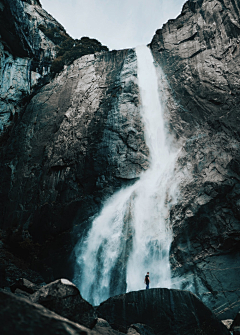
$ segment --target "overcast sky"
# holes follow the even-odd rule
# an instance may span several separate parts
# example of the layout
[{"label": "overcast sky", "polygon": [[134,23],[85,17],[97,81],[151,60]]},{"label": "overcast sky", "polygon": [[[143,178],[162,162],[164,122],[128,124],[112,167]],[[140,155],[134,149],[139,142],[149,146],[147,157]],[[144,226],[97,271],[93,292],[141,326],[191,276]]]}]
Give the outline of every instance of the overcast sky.
[{"label": "overcast sky", "polygon": [[83,35],[99,40],[103,45],[107,45],[111,49],[119,49],[136,47],[138,45],[146,44],[150,43],[155,31],[170,19],[177,17],[180,13],[185,0],[40,0],[44,9],[63,25],[70,36],[80,39]]}]

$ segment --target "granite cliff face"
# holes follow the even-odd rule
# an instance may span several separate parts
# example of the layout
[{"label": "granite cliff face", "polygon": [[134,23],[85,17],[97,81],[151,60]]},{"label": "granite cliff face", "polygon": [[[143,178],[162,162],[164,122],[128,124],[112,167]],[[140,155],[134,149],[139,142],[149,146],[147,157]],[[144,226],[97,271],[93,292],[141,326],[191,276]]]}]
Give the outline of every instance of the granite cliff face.
[{"label": "granite cliff face", "polygon": [[[133,182],[142,171],[148,168],[148,150],[144,141],[144,131],[138,109],[138,90],[136,74],[136,55],[132,49],[82,57],[67,68],[49,84],[43,87],[39,93],[33,98],[11,132],[11,138],[2,152],[2,168],[1,182],[3,186],[1,196],[1,218],[3,225],[9,232],[7,237],[12,244],[26,243],[30,240],[50,246],[51,252],[44,250],[42,256],[58,269],[54,276],[66,273],[71,252],[76,241],[76,234],[83,234],[84,229],[89,227],[88,218],[98,212],[102,201],[122,186]],[[74,224],[76,227],[73,233]]]},{"label": "granite cliff face", "polygon": [[239,107],[240,97],[239,93],[240,79],[239,43],[240,33],[239,15],[240,1],[188,1],[184,6],[182,12],[176,20],[170,20],[162,29],[157,31],[151,43],[151,48],[156,61],[160,63],[168,79],[172,94],[178,107],[172,108],[168,117],[173,132],[182,148],[178,163],[180,168],[179,175],[181,179],[180,195],[177,206],[171,211],[171,219],[174,235],[171,251],[172,269],[174,276],[180,276],[183,281],[182,287],[194,286],[198,295],[212,307],[221,318],[229,317],[239,309],[239,284],[237,279],[240,273],[239,248],[240,209],[239,204],[240,187],[239,170],[240,166],[239,155]]},{"label": "granite cliff face", "polygon": [[[104,199],[123,186],[131,184],[148,165],[148,149],[144,141],[144,131],[139,112],[139,94],[136,75],[136,56],[134,50],[112,51],[85,56],[75,61],[32,97],[26,108],[22,108],[22,92],[30,92],[29,72],[42,74],[47,55],[54,57],[54,45],[50,43],[40,48],[42,32],[38,30],[34,44],[26,42],[20,28],[33,29],[36,16],[64,29],[35,3],[19,1],[20,8],[27,8],[31,19],[17,14],[16,37],[20,44],[14,59],[10,37],[1,32],[4,48],[1,58],[2,87],[1,114],[3,126],[11,122],[13,126],[8,139],[2,141],[0,171],[0,216],[3,241],[1,245],[3,265],[2,286],[7,286],[19,275],[15,270],[18,266],[30,276],[37,276],[32,270],[42,273],[46,281],[61,276],[72,276],[69,258],[78,237],[88,231],[90,218],[98,213]],[[171,220],[174,236],[171,251],[172,274],[183,288],[191,288],[221,318],[234,317],[239,308],[240,293],[238,281],[240,268],[239,253],[240,204],[239,109],[239,73],[240,69],[239,52],[240,31],[239,16],[240,2],[236,0],[202,1],[188,0],[178,18],[170,21],[156,32],[150,45],[155,59],[161,66],[165,74],[165,80],[162,87],[169,129],[181,151],[176,169],[176,176],[180,181],[178,203],[171,209]],[[14,9],[9,1],[0,6],[1,11],[7,10],[14,14]],[[30,66],[30,52],[34,53],[38,70]],[[16,109],[19,115],[18,119],[10,119]],[[9,252],[14,253],[8,266]],[[24,259],[24,265],[18,260],[13,257]],[[18,64],[23,65],[20,72]]]},{"label": "granite cliff face", "polygon": [[0,134],[11,124],[13,119],[21,110],[25,103],[24,98],[30,94],[34,85],[38,82],[39,79],[49,73],[51,62],[56,55],[56,46],[43,32],[39,27],[41,25],[47,28],[56,28],[57,31],[64,33],[65,29],[50,15],[42,9],[39,1],[35,0],[24,1],[18,0],[1,0],[0,5],[0,17],[1,21],[0,30],[0,75],[1,79],[0,96]]}]

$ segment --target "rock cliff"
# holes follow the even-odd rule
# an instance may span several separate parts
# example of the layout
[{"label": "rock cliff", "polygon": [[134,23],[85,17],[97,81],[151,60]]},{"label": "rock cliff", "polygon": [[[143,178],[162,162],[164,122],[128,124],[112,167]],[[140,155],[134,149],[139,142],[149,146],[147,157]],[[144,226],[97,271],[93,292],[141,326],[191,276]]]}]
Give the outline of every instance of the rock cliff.
[{"label": "rock cliff", "polygon": [[172,270],[174,275],[181,278],[183,287],[194,285],[197,294],[213,308],[218,315],[223,318],[235,315],[239,307],[240,294],[238,280],[240,272],[239,243],[240,236],[239,195],[240,184],[239,173],[240,169],[239,124],[239,104],[240,100],[239,89],[239,75],[240,71],[239,50],[240,33],[239,16],[240,1],[197,1],[193,0],[186,3],[177,19],[168,21],[161,30],[157,31],[151,43],[151,49],[156,60],[162,67],[167,78],[170,90],[178,107],[171,108],[168,117],[173,133],[182,148],[179,160],[180,195],[177,206],[171,210],[171,219],[174,235],[171,251]]},{"label": "rock cliff", "polygon": [[[1,218],[4,228],[9,230],[7,239],[14,245],[33,241],[44,245],[48,244],[52,250],[50,254],[43,252],[46,262],[55,263],[55,268],[60,267],[54,275],[64,275],[74,243],[73,239],[74,235],[83,233],[90,217],[98,212],[102,201],[117,189],[134,181],[142,170],[147,169],[148,163],[148,149],[144,141],[144,131],[138,109],[138,88],[136,74],[136,55],[132,49],[82,57],[67,68],[50,83],[42,88],[38,94],[34,96],[12,130],[11,138],[2,151],[2,169],[1,182],[3,186],[1,193]],[[51,239],[57,240],[58,248]]]},{"label": "rock cliff", "polygon": [[35,94],[37,89],[48,82],[52,77],[63,69],[64,65],[72,63],[74,59],[78,58],[83,55],[109,49],[105,46],[102,46],[97,40],[86,37],[74,40],[68,35],[62,25],[58,22],[42,8],[39,0],[0,0],[0,74],[1,78],[0,95],[0,134],[8,133],[13,121],[29,101],[29,94]]},{"label": "rock cliff", "polygon": [[56,46],[43,32],[39,27],[41,25],[47,28],[56,28],[57,31],[65,33],[65,29],[50,15],[42,9],[39,1],[35,0],[24,1],[18,0],[1,0],[0,5],[0,18],[1,22],[0,27],[0,75],[1,79],[0,96],[0,134],[11,124],[13,119],[21,110],[24,104],[24,98],[29,95],[33,87],[41,77],[49,73],[52,59],[56,56]]}]

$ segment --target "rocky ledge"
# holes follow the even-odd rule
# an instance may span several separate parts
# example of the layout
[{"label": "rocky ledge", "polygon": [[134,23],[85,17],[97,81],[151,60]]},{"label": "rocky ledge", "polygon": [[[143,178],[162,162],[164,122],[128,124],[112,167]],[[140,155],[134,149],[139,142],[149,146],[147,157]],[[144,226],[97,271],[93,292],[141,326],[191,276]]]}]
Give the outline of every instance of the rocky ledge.
[{"label": "rocky ledge", "polygon": [[[124,333],[130,335],[191,335],[195,334],[212,335],[226,335],[230,334],[228,330],[200,300],[193,294],[187,291],[162,289],[154,289],[132,292],[108,299],[95,309],[83,299],[75,285],[65,279],[61,279],[40,288],[25,279],[20,279],[12,288],[14,294],[4,290],[0,290],[0,321],[3,334],[30,334],[73,334],[104,334],[115,335]],[[237,323],[235,320],[235,329]]]}]

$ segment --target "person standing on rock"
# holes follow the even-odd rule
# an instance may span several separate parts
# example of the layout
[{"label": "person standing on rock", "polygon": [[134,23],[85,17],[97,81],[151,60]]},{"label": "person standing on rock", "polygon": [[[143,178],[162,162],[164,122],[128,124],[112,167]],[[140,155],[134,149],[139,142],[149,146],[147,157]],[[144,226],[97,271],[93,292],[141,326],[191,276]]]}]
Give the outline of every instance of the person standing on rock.
[{"label": "person standing on rock", "polygon": [[146,289],[149,289],[150,280],[149,276],[149,272],[148,271],[145,277],[145,280],[144,281],[146,285]]}]

